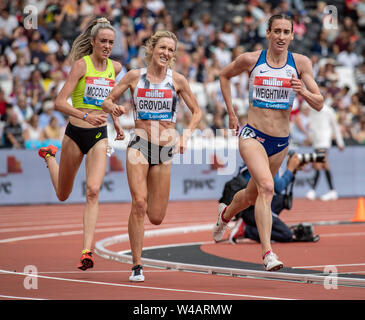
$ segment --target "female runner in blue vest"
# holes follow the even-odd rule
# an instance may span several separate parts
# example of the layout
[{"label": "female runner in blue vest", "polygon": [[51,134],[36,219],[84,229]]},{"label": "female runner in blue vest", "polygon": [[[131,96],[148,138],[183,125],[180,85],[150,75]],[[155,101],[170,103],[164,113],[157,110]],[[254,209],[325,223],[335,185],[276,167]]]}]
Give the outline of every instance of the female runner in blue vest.
[{"label": "female runner in blue vest", "polygon": [[[133,261],[133,266],[130,281],[144,281],[141,261],[144,233],[144,219],[146,214],[151,223],[157,225],[161,224],[165,216],[169,197],[170,185],[170,168],[174,150],[182,153],[192,132],[197,126],[201,118],[201,111],[185,77],[171,69],[175,58],[177,43],[177,37],[170,31],[157,31],[149,40],[146,45],[146,56],[147,68],[132,70],[127,73],[104,101],[102,105],[104,111],[119,117],[123,112],[123,107],[114,104],[126,90],[130,89],[133,97],[135,126],[135,134],[129,143],[127,151],[127,176],[132,199],[132,205],[128,223],[128,229]],[[191,121],[181,137],[176,141],[177,136],[175,128],[178,96],[182,98],[192,113]]]},{"label": "female runner in blue vest", "polygon": [[[269,43],[267,50],[244,53],[222,70],[220,74],[220,83],[229,116],[229,128],[235,130],[239,138],[239,151],[252,177],[248,184],[247,188],[236,193],[232,202],[229,206],[221,203],[218,207],[218,220],[213,229],[213,237],[215,241],[220,241],[223,237],[228,222],[240,211],[255,204],[255,218],[260,238],[264,268],[268,271],[274,271],[282,268],[283,264],[272,251],[270,240],[272,225],[271,204],[274,187],[273,177],[280,167],[287,153],[289,142],[289,114],[296,94],[301,95],[311,107],[318,111],[322,109],[324,100],[314,79],[310,60],[302,55],[289,52],[288,47],[294,36],[293,31],[293,22],[290,17],[283,15],[274,15],[269,19],[266,36]],[[229,79],[245,71],[249,71],[249,99],[248,122],[238,134],[238,120],[233,109],[230,88]]]}]

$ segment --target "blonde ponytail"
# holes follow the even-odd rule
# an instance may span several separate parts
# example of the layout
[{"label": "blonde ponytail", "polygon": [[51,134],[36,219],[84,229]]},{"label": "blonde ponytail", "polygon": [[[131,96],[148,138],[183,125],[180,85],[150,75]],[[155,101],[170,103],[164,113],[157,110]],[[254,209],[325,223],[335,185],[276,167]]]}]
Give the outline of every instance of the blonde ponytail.
[{"label": "blonde ponytail", "polygon": [[95,39],[97,34],[100,29],[109,29],[116,33],[113,27],[107,19],[103,17],[104,18],[93,18],[89,23],[84,32],[77,37],[74,41],[71,49],[70,56],[72,62],[76,61],[80,59],[84,56],[89,55],[93,52],[93,48],[91,44],[91,39]]}]

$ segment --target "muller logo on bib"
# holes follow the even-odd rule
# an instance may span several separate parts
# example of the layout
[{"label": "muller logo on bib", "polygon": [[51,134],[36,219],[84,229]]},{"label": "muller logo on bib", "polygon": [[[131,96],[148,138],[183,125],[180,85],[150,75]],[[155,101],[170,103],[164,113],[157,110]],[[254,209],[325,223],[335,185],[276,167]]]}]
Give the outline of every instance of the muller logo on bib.
[{"label": "muller logo on bib", "polygon": [[283,87],[290,88],[291,87],[290,83],[290,79],[286,78],[268,77],[264,77],[256,76],[255,78],[254,85],[271,86],[279,87]]},{"label": "muller logo on bib", "polygon": [[139,87],[137,96],[140,98],[160,98],[165,99],[172,98],[172,91],[169,89],[150,89],[140,88]]}]

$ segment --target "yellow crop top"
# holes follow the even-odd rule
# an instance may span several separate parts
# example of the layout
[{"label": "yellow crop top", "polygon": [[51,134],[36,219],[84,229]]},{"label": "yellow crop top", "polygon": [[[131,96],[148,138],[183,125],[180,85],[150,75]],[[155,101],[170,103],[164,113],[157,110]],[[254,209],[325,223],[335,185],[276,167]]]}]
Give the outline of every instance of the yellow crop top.
[{"label": "yellow crop top", "polygon": [[103,71],[98,71],[94,68],[93,64],[89,55],[83,57],[86,64],[86,72],[84,76],[79,80],[72,94],[72,101],[73,107],[78,108],[85,108],[98,110],[102,110],[101,105],[104,100],[109,94],[113,88],[115,83],[115,71],[111,60],[107,58],[107,68]]}]

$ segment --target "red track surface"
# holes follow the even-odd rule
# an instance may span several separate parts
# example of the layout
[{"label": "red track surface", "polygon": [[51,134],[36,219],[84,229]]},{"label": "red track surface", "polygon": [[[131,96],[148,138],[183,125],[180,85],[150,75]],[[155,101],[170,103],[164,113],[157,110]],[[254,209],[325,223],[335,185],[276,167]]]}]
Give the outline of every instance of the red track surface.
[{"label": "red track surface", "polygon": [[[0,272],[0,299],[24,299],[91,300],[95,299],[126,300],[213,300],[286,299],[335,300],[339,299],[360,300],[365,299],[365,288],[339,286],[335,289],[325,289],[323,285],[273,280],[250,279],[149,268],[144,268],[146,279],[145,283],[135,284],[128,282],[131,265],[109,260],[96,256],[95,268],[84,272],[76,268],[80,253],[82,241],[82,217],[83,205],[43,205],[41,206],[0,206],[0,269],[11,273]],[[339,272],[351,272],[365,275],[365,252],[363,245],[365,238],[365,224],[315,226],[315,232],[322,236],[318,243],[274,243],[273,248],[287,267],[304,267],[315,270],[323,271],[326,265],[336,265]],[[211,254],[237,260],[261,263],[259,243],[250,242],[234,245],[226,243],[213,244],[210,231],[182,235],[157,237],[145,239],[145,247],[156,245],[196,242],[209,242],[202,246],[202,250]],[[281,218],[288,223],[330,221],[348,221],[354,216],[356,208],[356,199],[342,199],[331,202],[309,201],[302,199],[296,199],[292,210],[283,212]],[[204,224],[213,224],[216,220],[217,201],[196,201],[194,202],[170,202],[166,218],[161,226],[153,226],[146,221],[146,230]],[[100,213],[95,236],[95,241],[127,232],[127,222],[130,204],[100,204]],[[23,274],[25,266],[34,265],[38,270],[37,289],[26,289],[28,278]],[[121,243],[107,249],[116,251],[128,249],[129,243]]]}]

